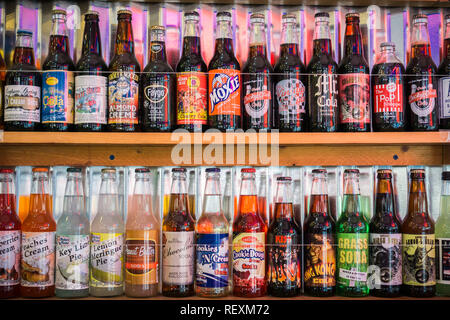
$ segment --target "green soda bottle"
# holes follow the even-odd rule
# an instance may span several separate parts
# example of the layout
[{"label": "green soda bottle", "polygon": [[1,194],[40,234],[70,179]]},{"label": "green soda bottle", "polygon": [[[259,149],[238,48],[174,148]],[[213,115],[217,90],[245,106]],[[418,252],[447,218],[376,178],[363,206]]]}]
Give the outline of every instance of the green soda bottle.
[{"label": "green soda bottle", "polygon": [[450,172],[446,171],[442,173],[442,186],[440,206],[440,215],[436,223],[435,236],[436,234],[436,278],[437,282],[436,287],[437,294],[441,296],[450,296]]}]

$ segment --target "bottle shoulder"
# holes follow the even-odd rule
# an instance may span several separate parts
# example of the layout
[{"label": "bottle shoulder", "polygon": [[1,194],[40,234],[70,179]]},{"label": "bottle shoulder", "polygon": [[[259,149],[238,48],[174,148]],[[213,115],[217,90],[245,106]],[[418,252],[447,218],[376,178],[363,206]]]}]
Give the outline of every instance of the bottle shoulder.
[{"label": "bottle shoulder", "polygon": [[320,73],[324,72],[331,73],[337,73],[338,65],[330,55],[327,55],[323,54],[321,55],[313,55],[311,59],[306,68],[307,72],[310,73]]},{"label": "bottle shoulder", "polygon": [[108,71],[108,67],[102,57],[97,55],[92,54],[90,55],[86,55],[81,57],[78,61],[76,65],[76,71]]},{"label": "bottle shoulder", "polygon": [[242,72],[245,73],[257,73],[261,72],[268,73],[273,73],[273,69],[271,65],[265,56],[257,55],[258,56],[251,57],[248,59],[244,67]]},{"label": "bottle shoulder", "polygon": [[42,66],[42,70],[60,70],[75,71],[75,65],[71,57],[67,54],[56,54],[52,55],[48,55]]},{"label": "bottle shoulder", "polygon": [[448,76],[446,75],[450,75],[450,59],[448,58],[444,58],[440,64],[438,68],[438,74]]},{"label": "bottle shoulder", "polygon": [[349,73],[363,73],[370,74],[370,69],[366,60],[362,55],[347,55],[342,59],[338,67],[338,73],[342,74]]},{"label": "bottle shoulder", "polygon": [[114,56],[109,65],[109,71],[129,71],[131,70],[135,72],[140,72],[141,70],[140,65],[136,58],[134,54],[129,53],[125,53],[125,54],[118,55],[114,55]]},{"label": "bottle shoulder", "polygon": [[207,68],[206,64],[201,56],[202,55],[188,55],[184,56],[184,54],[179,61],[177,65],[176,70],[178,72],[207,72]]},{"label": "bottle shoulder", "polygon": [[409,212],[403,221],[401,228],[403,234],[434,234],[435,230],[435,224],[433,220],[428,213],[422,214],[409,214]]},{"label": "bottle shoulder", "polygon": [[433,60],[430,56],[428,56],[422,55],[424,56],[415,57],[410,60],[406,68],[406,73],[411,74],[424,74],[422,73],[428,74],[431,70],[432,74],[437,72],[437,68]]},{"label": "bottle shoulder", "polygon": [[274,68],[274,72],[276,73],[295,72],[305,73],[306,72],[306,68],[305,66],[298,55],[294,55],[290,54],[289,55],[285,55],[280,57],[276,64]]},{"label": "bottle shoulder", "polygon": [[220,69],[229,69],[240,70],[241,68],[239,63],[235,56],[227,53],[228,52],[218,53],[216,52],[212,59],[211,60],[208,66],[208,71]]},{"label": "bottle shoulder", "polygon": [[166,62],[162,61],[150,61],[146,66],[143,71],[144,73],[147,72],[174,72],[172,67]]}]

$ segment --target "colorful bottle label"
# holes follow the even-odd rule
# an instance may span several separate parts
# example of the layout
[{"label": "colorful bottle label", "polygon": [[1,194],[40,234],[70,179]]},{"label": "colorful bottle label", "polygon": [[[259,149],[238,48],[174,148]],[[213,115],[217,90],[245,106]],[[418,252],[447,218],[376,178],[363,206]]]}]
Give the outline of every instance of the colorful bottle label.
[{"label": "colorful bottle label", "polygon": [[145,120],[154,124],[160,123],[162,125],[166,125],[170,120],[169,115],[173,112],[169,109],[171,108],[169,93],[170,87],[170,75],[156,75],[151,77],[149,81],[147,86],[144,87],[144,101],[143,103],[144,111]]},{"label": "colorful bottle label", "polygon": [[262,75],[256,79],[251,80],[243,82],[244,105],[246,113],[252,118],[252,124],[258,125],[261,120],[260,118],[267,116],[269,109],[270,102],[272,98],[270,89],[269,84],[268,76]]},{"label": "colorful bottle label", "polygon": [[369,237],[369,233],[338,233],[337,237],[338,243],[337,253],[338,257],[338,283],[347,287],[359,287],[367,285],[367,273],[369,262],[369,248],[368,250]]},{"label": "colorful bottle label", "polygon": [[189,285],[194,283],[194,258],[195,254],[194,239],[194,231],[172,232],[164,231],[162,241],[163,249],[163,282],[170,285]]},{"label": "colorful bottle label", "polygon": [[43,71],[42,76],[43,76],[42,99],[42,123],[73,123],[74,93],[74,75],[72,71],[55,70],[50,71]]},{"label": "colorful bottle label", "polygon": [[106,124],[107,120],[106,118],[107,102],[107,78],[103,76],[87,75],[84,75],[75,77],[75,124],[87,124],[91,123],[96,124]]},{"label": "colorful bottle label", "polygon": [[157,230],[150,230],[146,231],[142,230],[127,230],[127,237],[125,243],[125,282],[130,285],[149,285],[158,284],[159,263],[158,244],[159,234]]},{"label": "colorful bottle label", "polygon": [[336,112],[337,104],[338,93],[337,86],[337,75],[333,74],[321,74],[317,75],[311,75],[309,78],[310,102],[311,109],[313,106],[317,106],[317,115],[312,116],[318,116],[320,122],[320,118],[327,118],[333,117]]},{"label": "colorful bottle label", "polygon": [[91,239],[90,258],[91,262],[90,277],[90,286],[104,288],[106,287],[111,288],[123,286],[123,249],[124,233],[91,233]]},{"label": "colorful bottle label", "polygon": [[0,231],[0,286],[9,286],[16,285],[20,283],[20,262],[21,246],[20,248],[21,240],[21,234],[20,230],[16,230],[12,231]]},{"label": "colorful bottle label", "polygon": [[228,274],[229,268],[229,234],[197,234],[196,253],[197,260],[196,279],[196,283],[197,287],[208,288],[222,288],[227,287],[229,278]]},{"label": "colorful bottle label", "polygon": [[21,272],[21,285],[29,287],[45,287],[54,285],[55,257],[55,232],[22,232],[22,249]]},{"label": "colorful bottle label", "polygon": [[426,235],[408,234],[403,234],[402,240],[403,252],[403,285],[422,286],[429,286],[437,284],[435,276],[436,275],[435,246],[435,234]]},{"label": "colorful bottle label", "polygon": [[339,76],[339,87],[340,109],[340,119],[341,123],[370,123],[370,77],[368,74],[354,73],[349,74],[343,74]]},{"label": "colorful bottle label", "polygon": [[139,75],[134,72],[112,72],[108,78],[109,113],[108,124],[138,124],[139,82]]},{"label": "colorful bottle label", "polygon": [[306,93],[305,86],[300,80],[293,78],[289,79],[285,79],[278,82],[275,87],[275,91],[276,97],[278,104],[278,111],[280,115],[280,120],[284,122],[288,122],[292,119],[300,118],[301,114],[305,113],[306,97]]},{"label": "colorful bottle label", "polygon": [[369,259],[370,263],[369,270],[369,275],[371,288],[379,288],[379,286],[393,286],[402,284],[402,255],[401,248],[402,236],[400,233],[396,234],[388,234],[370,233],[370,250],[369,248],[370,255]]},{"label": "colorful bottle label", "polygon": [[233,238],[233,283],[235,287],[264,287],[265,283],[265,232],[259,232],[257,233],[240,233]]},{"label": "colorful bottle label", "polygon": [[331,287],[335,286],[336,258],[333,236],[330,234],[305,234],[305,266],[304,279],[306,287]]},{"label": "colorful bottle label", "polygon": [[40,122],[40,108],[41,88],[37,86],[17,85],[7,85],[5,88],[5,103],[4,122],[13,121]]},{"label": "colorful bottle label", "polygon": [[437,96],[437,90],[433,86],[433,82],[429,81],[428,77],[422,77],[416,78],[406,77],[412,79],[408,79],[408,85],[410,86],[411,92],[408,98],[409,105],[413,113],[420,117],[426,117],[432,113],[435,108]]},{"label": "colorful bottle label", "polygon": [[439,87],[440,107],[440,118],[443,119],[450,118],[450,77],[444,77],[439,79]]},{"label": "colorful bottle label", "polygon": [[56,235],[56,267],[55,286],[57,289],[68,290],[79,290],[88,289],[89,285],[89,255],[90,251],[89,242],[90,238],[89,235]]},{"label": "colorful bottle label", "polygon": [[197,72],[184,72],[177,74],[177,125],[192,124],[207,124],[207,88],[208,82],[206,74]]},{"label": "colorful bottle label", "polygon": [[390,114],[394,117],[399,113],[403,113],[403,84],[393,82],[386,84],[378,84],[374,86],[374,113]]},{"label": "colorful bottle label", "polygon": [[450,238],[437,238],[436,241],[436,279],[437,283],[441,284],[450,285]]},{"label": "colorful bottle label", "polygon": [[208,109],[209,116],[222,115],[229,115],[240,116],[241,112],[240,103],[240,74],[239,70],[229,69],[218,69],[216,70],[212,70],[208,72],[209,78],[209,111]]}]

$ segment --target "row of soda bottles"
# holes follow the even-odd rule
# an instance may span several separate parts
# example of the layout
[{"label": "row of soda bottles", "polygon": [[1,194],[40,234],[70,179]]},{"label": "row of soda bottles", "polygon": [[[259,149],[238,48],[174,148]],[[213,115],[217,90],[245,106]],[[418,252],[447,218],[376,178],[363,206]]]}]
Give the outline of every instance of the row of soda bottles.
[{"label": "row of soda bottles", "polygon": [[102,57],[98,13],[89,11],[85,16],[82,55],[76,66],[70,57],[65,10],[54,10],[48,55],[40,73],[35,66],[31,31],[18,30],[13,66],[6,74],[4,93],[4,121],[6,130],[95,131],[171,131],[179,127],[191,131],[203,131],[208,128],[231,131],[239,128],[261,130],[277,129],[281,131],[356,132],[375,131],[394,131],[403,130],[422,131],[450,129],[450,14],[445,17],[444,58],[438,69],[431,57],[426,15],[418,14],[413,17],[411,58],[406,69],[396,55],[394,43],[381,43],[381,52],[371,72],[364,55],[358,13],[347,13],[343,58],[338,65],[333,59],[328,14],[321,11],[315,15],[314,54],[306,68],[301,60],[298,47],[297,19],[292,13],[283,15],[280,57],[274,68],[267,59],[265,23],[265,15],[254,13],[250,18],[249,57],[243,69],[234,55],[230,12],[217,12],[216,42],[214,55],[208,67],[201,56],[199,22],[199,15],[196,11],[184,13],[184,34],[182,55],[174,71],[167,62],[165,43],[165,27],[152,26],[149,62],[142,72],[134,53],[131,10],[119,10],[114,56],[108,68]]},{"label": "row of soda bottles", "polygon": [[148,168],[135,168],[135,186],[125,223],[120,211],[115,168],[102,169],[97,213],[91,224],[86,213],[81,168],[69,167],[62,212],[57,224],[53,218],[47,168],[33,168],[32,188],[28,215],[22,223],[15,211],[14,174],[13,169],[0,169],[0,297],[49,297],[55,294],[60,297],[107,296],[151,297],[159,293],[171,297],[184,297],[196,294],[203,297],[221,297],[231,293],[240,297],[261,297],[267,294],[284,297],[300,295],[302,290],[311,296],[343,296],[360,297],[369,295],[393,297],[403,294],[415,297],[430,297],[436,294],[450,296],[450,172],[444,171],[442,177],[441,212],[436,224],[428,213],[424,169],[410,169],[409,211],[403,220],[398,215],[391,170],[381,169],[377,171],[377,181],[375,213],[370,222],[361,209],[359,169],[345,169],[344,174],[344,191],[341,214],[337,220],[330,214],[327,187],[327,170],[314,169],[309,212],[302,226],[294,219],[290,176],[278,177],[272,222],[267,225],[258,206],[254,168],[242,168],[238,212],[232,224],[225,216],[221,204],[220,168],[207,168],[203,207],[198,221],[190,210],[186,184],[186,168],[173,168],[169,210],[161,222],[152,209],[150,189],[150,172]]}]

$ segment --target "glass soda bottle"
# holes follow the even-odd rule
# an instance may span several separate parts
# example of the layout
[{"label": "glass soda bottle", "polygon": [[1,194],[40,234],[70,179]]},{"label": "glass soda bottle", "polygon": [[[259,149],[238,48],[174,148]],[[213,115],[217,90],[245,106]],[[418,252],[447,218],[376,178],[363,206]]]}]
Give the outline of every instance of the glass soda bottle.
[{"label": "glass soda bottle", "polygon": [[55,292],[56,296],[64,298],[83,297],[89,295],[89,262],[90,246],[90,223],[86,212],[82,178],[82,172],[81,168],[67,168],[67,179],[63,207],[63,212],[57,222],[56,237],[56,263]]},{"label": "glass soda bottle", "polygon": [[268,293],[273,296],[282,297],[291,297],[300,294],[302,278],[301,267],[302,253],[301,249],[302,235],[301,229],[294,220],[293,211],[291,177],[278,177],[275,201],[274,218],[268,229],[267,242],[267,250],[268,268],[266,272]]},{"label": "glass soda bottle", "polygon": [[232,229],[233,216],[234,216],[232,204],[233,203],[232,192],[232,187],[231,172],[227,171],[225,175],[225,183],[224,192],[222,200],[222,208],[224,212],[225,217],[226,217],[231,229]]},{"label": "glass soda bottle", "polygon": [[149,168],[137,168],[135,171],[135,182],[133,195],[131,196],[126,225],[125,250],[125,295],[132,297],[149,297],[158,295],[159,261],[159,224],[153,212],[152,206],[151,183],[151,174]]},{"label": "glass soda bottle", "polygon": [[105,131],[107,122],[107,73],[108,68],[102,56],[101,40],[99,26],[99,12],[89,11],[85,14],[85,25],[83,39],[82,55],[76,65],[75,86],[75,115],[74,122],[76,131]]},{"label": "glass soda bottle", "polygon": [[54,274],[55,276],[55,239],[56,223],[53,218],[49,184],[49,170],[46,168],[32,168],[32,185],[30,197],[30,207],[29,212],[22,224],[21,261],[21,296],[34,298],[49,297],[54,295],[55,289]]},{"label": "glass soda bottle", "polygon": [[338,244],[337,249],[337,294],[342,296],[355,297],[362,297],[369,295],[369,288],[367,282],[367,274],[369,263],[369,222],[366,218],[361,209],[361,204],[359,182],[359,170],[355,169],[346,169],[344,172],[344,193],[342,203],[342,212],[337,222],[337,240]]},{"label": "glass soda bottle", "polygon": [[312,180],[311,193],[309,203],[309,212],[306,218],[303,226],[304,234],[305,258],[304,262],[305,264],[304,279],[305,293],[312,296],[326,297],[335,295],[336,275],[335,228],[336,228],[334,219],[329,211],[329,203],[327,183],[327,171],[324,169],[314,169],[312,172]]},{"label": "glass soda bottle", "polygon": [[188,195],[189,199],[189,211],[194,221],[196,221],[196,190],[197,186],[196,179],[196,171],[192,169],[189,173]]},{"label": "glass soda bottle", "polygon": [[167,62],[166,48],[165,44],[166,30],[163,26],[152,26],[150,32],[150,49],[149,62],[143,71],[141,78],[141,104],[140,109],[141,115],[140,121],[142,131],[151,131],[170,132],[173,128],[175,124],[175,99],[174,94],[176,90],[175,86],[176,82],[176,77],[171,66]]},{"label": "glass soda bottle", "polygon": [[450,14],[446,14],[444,21],[445,25],[445,29],[443,49],[443,58],[438,68],[438,74],[440,75],[439,82],[439,89],[438,93],[440,108],[440,129],[450,129]]},{"label": "glass soda bottle", "polygon": [[307,95],[306,91],[307,81],[306,69],[300,58],[298,46],[297,20],[295,15],[291,14],[284,14],[282,17],[282,29],[280,51],[280,56],[274,68],[274,83],[275,89],[274,110],[274,127],[280,131],[295,132],[307,131],[309,126],[307,105],[306,100]]},{"label": "glass soda bottle", "polygon": [[258,212],[267,227],[271,221],[273,217],[273,213],[269,212],[267,204],[268,199],[267,178],[266,172],[263,170],[260,175],[260,179],[259,184],[257,200],[258,200]]},{"label": "glass soda bottle", "polygon": [[123,256],[124,234],[124,225],[122,213],[119,209],[119,204],[118,191],[116,179],[116,169],[112,168],[104,168],[101,172],[101,181],[100,190],[98,198],[98,211],[91,225],[90,262],[90,280],[89,291],[90,295],[100,297],[118,296],[123,294]]},{"label": "glass soda bottle", "polygon": [[365,132],[370,131],[370,69],[364,55],[364,51],[359,21],[359,14],[355,13],[348,13],[346,16],[346,25],[344,43],[344,56],[340,63],[338,68],[339,98],[339,111],[340,123],[339,130],[345,132]]},{"label": "glass soda bottle", "polygon": [[442,185],[440,203],[440,215],[436,222],[436,282],[437,280],[436,289],[437,294],[441,296],[450,296],[450,172],[445,170],[442,174]]},{"label": "glass soda bottle", "polygon": [[331,37],[329,25],[329,14],[325,12],[320,12],[315,14],[315,25],[313,41],[313,55],[307,67],[308,79],[308,102],[310,125],[310,130],[314,132],[333,132],[337,131],[338,121],[338,116],[337,103],[338,97],[337,84],[338,80],[337,73],[337,63],[333,60],[332,51]]},{"label": "glass soda bottle", "polygon": [[42,98],[41,127],[47,131],[68,131],[72,129],[74,117],[74,74],[75,66],[70,56],[69,41],[67,34],[66,17],[66,11],[58,9],[52,11],[52,29],[49,42],[49,50],[48,55],[42,66]]},{"label": "glass soda bottle", "polygon": [[264,14],[253,13],[250,18],[249,56],[242,72],[242,86],[243,84],[241,103],[243,107],[243,130],[254,129],[257,131],[269,131],[273,124],[272,121],[272,108],[273,86],[270,74],[273,73],[273,69],[267,58],[266,42],[265,19]]},{"label": "glass soda bottle", "polygon": [[6,64],[2,54],[0,54],[0,129],[4,129],[4,104],[5,106],[4,95],[5,82],[6,74]]},{"label": "glass soda bottle", "polygon": [[198,296],[207,297],[220,297],[228,295],[229,281],[229,224],[222,210],[221,203],[220,172],[220,168],[206,168],[206,179],[202,214],[199,219],[196,226],[196,292]]},{"label": "glass soda bottle", "polygon": [[233,243],[232,247],[233,271],[233,292],[234,296],[250,298],[251,297],[263,297],[266,293],[265,267],[266,261],[266,237],[267,227],[258,212],[258,207],[254,168],[245,168],[241,170],[241,184],[240,191],[238,215],[233,224]]},{"label": "glass soda bottle", "polygon": [[374,131],[402,131],[406,129],[407,125],[407,118],[405,115],[405,106],[406,100],[404,86],[404,79],[405,69],[402,63],[395,53],[395,44],[391,42],[383,42],[380,46],[381,52],[372,70],[372,102],[373,110],[372,119]]},{"label": "glass soda bottle", "polygon": [[114,55],[109,65],[108,86],[109,109],[108,124],[109,131],[136,131],[138,127],[139,90],[140,74],[141,69],[134,52],[135,48],[131,21],[132,21],[132,12],[129,10],[119,10],[117,14],[118,25],[117,29]]},{"label": "glass soda bottle", "polygon": [[372,218],[369,225],[370,237],[369,246],[369,278],[370,294],[375,296],[384,297],[395,297],[400,295],[402,280],[402,260],[401,243],[402,239],[401,228],[401,221],[397,213],[397,209],[392,180],[392,171],[387,169],[381,169],[377,171],[377,185],[375,205],[375,213]]},{"label": "glass soda bottle", "polygon": [[15,131],[36,130],[40,123],[41,117],[41,94],[42,76],[35,66],[35,59],[32,39],[33,35],[31,31],[19,30],[17,32],[16,45],[14,49],[13,61],[13,65],[6,74],[4,121],[5,130],[10,131]]},{"label": "glass soda bottle", "polygon": [[425,170],[421,169],[412,169],[410,172],[410,186],[408,212],[402,223],[403,285],[404,293],[409,296],[416,297],[431,297],[435,295],[436,287],[435,232],[435,224],[428,212],[427,194],[425,184]]},{"label": "glass soda bottle", "polygon": [[195,242],[195,223],[189,211],[189,203],[186,185],[186,168],[172,168],[172,174],[173,176],[171,189],[169,211],[163,220],[162,251],[163,249],[162,262],[162,292],[164,296],[175,297],[184,297],[194,295]]},{"label": "glass soda bottle", "polygon": [[427,26],[428,24],[428,17],[423,14],[418,14],[413,17],[413,25],[411,39],[411,58],[406,69],[406,93],[408,101],[409,123],[411,131],[434,131],[439,129],[437,99],[438,80],[436,75],[437,68],[431,57],[431,53],[430,40]]},{"label": "glass soda bottle", "polygon": [[201,55],[200,39],[199,14],[194,11],[184,13],[184,25],[183,46],[182,55],[176,67],[177,77],[177,127],[193,132],[201,132],[206,128],[208,103],[207,98],[208,90],[207,67]]},{"label": "glass soda bottle", "polygon": [[217,23],[215,49],[214,55],[208,66],[209,92],[208,123],[210,128],[215,128],[224,131],[232,131],[242,127],[241,108],[240,102],[241,98],[241,84],[240,65],[234,54],[233,46],[232,17],[229,12],[218,12],[216,17]]},{"label": "glass soda bottle", "polygon": [[20,276],[21,238],[21,222],[16,210],[16,202],[14,176],[14,171],[11,169],[0,169],[0,299],[16,297],[20,296]]}]

